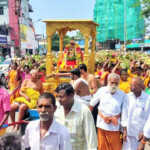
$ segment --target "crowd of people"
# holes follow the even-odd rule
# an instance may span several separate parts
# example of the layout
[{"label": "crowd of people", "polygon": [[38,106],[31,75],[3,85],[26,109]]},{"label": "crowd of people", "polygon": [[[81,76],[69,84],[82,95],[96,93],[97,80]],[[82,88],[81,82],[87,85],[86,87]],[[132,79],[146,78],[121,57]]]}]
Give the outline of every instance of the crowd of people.
[{"label": "crowd of people", "polygon": [[[141,60],[130,60],[130,68],[122,68],[119,61],[116,56],[115,61],[113,60],[107,59],[103,62],[96,64],[95,74],[88,73],[88,69],[85,64],[81,64],[76,68],[66,73],[53,73],[51,77],[70,77],[70,83],[61,83],[52,94],[44,91],[43,84],[47,79],[45,67],[40,67],[42,62],[38,62],[31,58],[30,64],[24,59],[12,63],[8,76],[8,90],[3,88],[3,83],[0,81],[0,135],[4,135],[6,133],[6,129],[1,127],[5,124],[7,124],[8,117],[10,116],[12,122],[18,121],[19,122],[24,119],[25,112],[29,109],[37,109],[39,116],[39,120],[32,121],[28,124],[24,135],[22,144],[24,148],[34,150],[44,150],[48,149],[63,150],[138,150],[144,150],[145,144],[150,140],[150,66]],[[18,130],[21,125],[13,125],[14,130]],[[14,117],[17,110],[19,114],[17,119]]]}]

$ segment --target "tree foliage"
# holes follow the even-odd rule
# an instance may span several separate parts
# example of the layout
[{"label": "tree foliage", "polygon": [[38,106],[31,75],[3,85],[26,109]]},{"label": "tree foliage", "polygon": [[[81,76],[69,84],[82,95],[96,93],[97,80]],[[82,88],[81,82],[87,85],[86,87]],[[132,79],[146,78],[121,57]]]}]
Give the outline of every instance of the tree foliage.
[{"label": "tree foliage", "polygon": [[[52,38],[52,50],[55,51],[59,51],[59,37],[58,33],[55,33]],[[71,39],[70,37],[66,35],[64,38],[63,43],[64,46],[68,44],[69,44],[69,43]]]},{"label": "tree foliage", "polygon": [[145,18],[149,18],[150,16],[150,0],[142,0],[142,9],[143,7],[142,13]]},{"label": "tree foliage", "polygon": [[83,39],[84,39],[84,38],[83,34],[79,31],[77,31],[75,38],[76,39],[81,39],[79,40]]}]

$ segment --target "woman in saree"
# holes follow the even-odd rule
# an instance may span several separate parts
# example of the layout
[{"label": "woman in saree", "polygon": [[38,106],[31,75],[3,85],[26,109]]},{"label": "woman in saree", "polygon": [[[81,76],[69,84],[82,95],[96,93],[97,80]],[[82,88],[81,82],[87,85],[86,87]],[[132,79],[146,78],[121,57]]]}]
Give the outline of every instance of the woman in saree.
[{"label": "woman in saree", "polygon": [[8,75],[8,81],[9,79],[8,84],[8,85],[10,93],[10,102],[13,103],[13,101],[15,98],[16,97],[19,95],[19,90],[21,86],[22,80],[21,76],[20,75],[20,68],[21,68],[16,62],[12,64],[11,69]]},{"label": "woman in saree", "polygon": [[[37,101],[40,95],[43,91],[42,83],[38,76],[38,71],[36,70],[31,70],[30,75],[31,73],[31,78],[29,79],[25,79],[22,84],[21,87],[20,92],[19,90],[20,97],[16,97],[18,98],[14,99],[14,103],[11,106],[11,111],[10,115],[11,115],[12,122],[15,122],[15,113],[18,109],[19,110],[19,114],[18,121],[21,121],[23,118],[25,114],[25,113],[28,109],[32,109],[36,108]],[[18,131],[19,127],[17,124],[17,129]]]},{"label": "woman in saree", "polygon": [[9,87],[9,89],[12,93],[14,89],[15,90],[18,85],[17,78],[18,74],[17,67],[18,69],[18,64],[17,63],[13,63],[11,67],[11,69],[8,75],[9,83],[8,81]]}]

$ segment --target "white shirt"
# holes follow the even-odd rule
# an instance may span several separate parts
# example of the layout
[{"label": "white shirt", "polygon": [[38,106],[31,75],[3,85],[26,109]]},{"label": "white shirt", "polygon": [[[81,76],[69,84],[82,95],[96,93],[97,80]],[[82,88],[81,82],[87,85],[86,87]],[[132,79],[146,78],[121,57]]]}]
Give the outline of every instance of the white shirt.
[{"label": "white shirt", "polygon": [[140,97],[136,97],[133,92],[130,92],[128,95],[128,100],[127,105],[128,105],[127,122],[127,135],[130,136],[137,138],[138,141],[138,137],[140,133],[143,133],[143,129],[146,121],[148,118],[149,113],[150,115],[150,96],[143,91]]},{"label": "white shirt", "polygon": [[[99,102],[98,110],[105,116],[115,116],[119,114],[121,114],[122,121],[122,125],[123,123],[124,117],[127,111],[126,105],[127,107],[126,101],[127,103],[127,98],[126,94],[122,91],[118,89],[114,94],[111,94],[107,86],[104,87],[100,88],[94,95],[90,103],[90,105],[94,107]],[[97,127],[105,130],[112,131],[119,131],[120,129],[120,117],[118,120],[118,125],[116,126],[111,123],[109,124],[105,123],[103,119],[98,115],[97,120]]]},{"label": "white shirt", "polygon": [[23,138],[23,141],[25,148],[31,148],[31,150],[72,150],[72,147],[70,141],[70,136],[68,130],[63,126],[58,123],[54,120],[51,125],[48,131],[44,137],[45,138],[40,139],[40,120],[36,120],[29,123],[26,129],[25,134]]},{"label": "white shirt", "polygon": [[55,119],[60,123],[66,126],[68,129],[71,136],[72,149],[75,150],[97,150],[97,137],[94,122],[92,115],[88,107],[80,102],[76,99],[75,100],[70,112],[65,117],[63,106],[58,106],[56,111],[55,114]]},{"label": "white shirt", "polygon": [[145,133],[143,133],[146,138],[150,138],[150,113],[148,119],[146,122],[145,126],[144,127],[144,131],[143,132]]}]

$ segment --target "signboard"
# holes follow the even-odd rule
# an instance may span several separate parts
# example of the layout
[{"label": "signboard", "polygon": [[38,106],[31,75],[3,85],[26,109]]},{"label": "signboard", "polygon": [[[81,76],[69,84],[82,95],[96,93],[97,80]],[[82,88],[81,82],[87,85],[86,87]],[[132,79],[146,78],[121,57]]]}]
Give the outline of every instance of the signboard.
[{"label": "signboard", "polygon": [[20,25],[21,35],[21,48],[24,49],[35,49],[37,45],[36,43],[34,31],[32,28],[22,24]]},{"label": "signboard", "polygon": [[0,44],[7,44],[7,36],[1,35],[0,36]]}]

